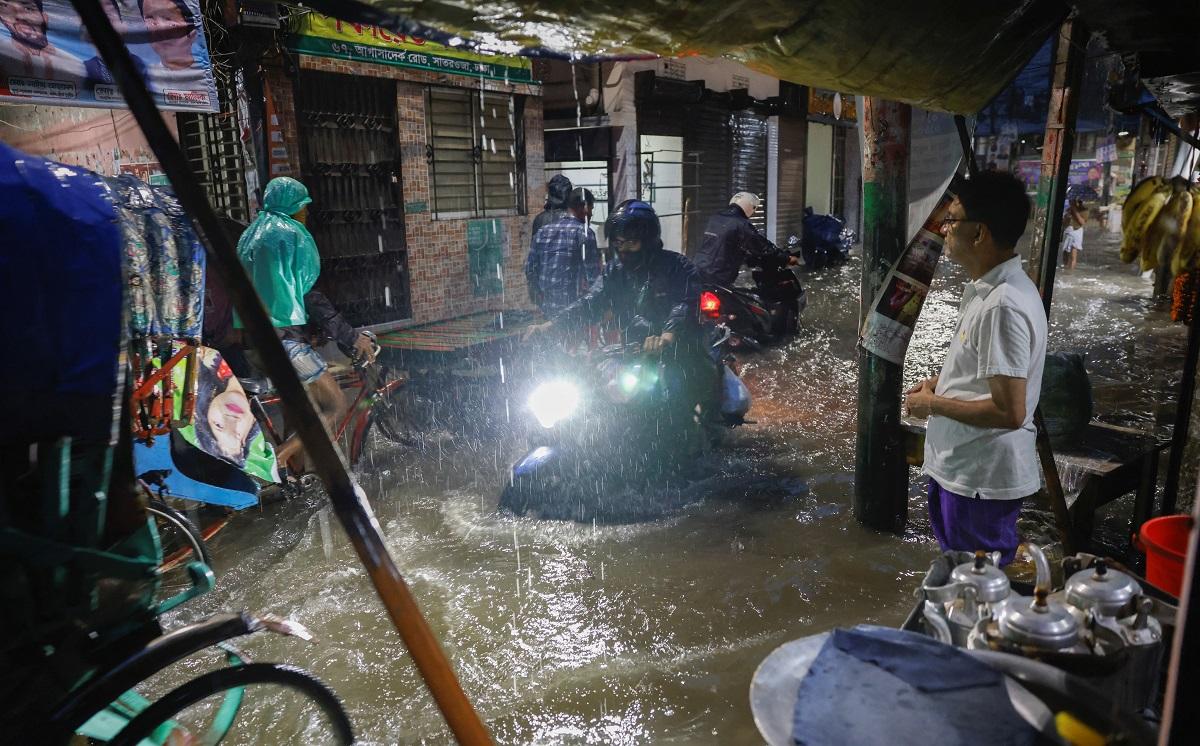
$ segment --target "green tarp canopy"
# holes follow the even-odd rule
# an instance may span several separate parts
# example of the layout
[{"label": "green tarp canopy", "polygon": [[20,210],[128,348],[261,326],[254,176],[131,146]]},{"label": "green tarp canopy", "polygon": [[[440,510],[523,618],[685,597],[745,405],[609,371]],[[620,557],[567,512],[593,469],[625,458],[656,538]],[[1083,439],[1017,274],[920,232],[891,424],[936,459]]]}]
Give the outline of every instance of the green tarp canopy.
[{"label": "green tarp canopy", "polygon": [[681,0],[607,0],[588,2],[557,0],[472,2],[468,0],[366,0],[365,4],[340,0],[315,0],[304,4],[339,18],[412,31],[403,21],[409,20],[480,43],[482,48],[511,53],[522,47],[591,56],[626,57],[641,55],[727,57],[780,79],[850,93],[881,96],[933,110],[957,113],[976,113],[1013,78],[1067,14],[1067,6],[1057,0],[915,0]]}]

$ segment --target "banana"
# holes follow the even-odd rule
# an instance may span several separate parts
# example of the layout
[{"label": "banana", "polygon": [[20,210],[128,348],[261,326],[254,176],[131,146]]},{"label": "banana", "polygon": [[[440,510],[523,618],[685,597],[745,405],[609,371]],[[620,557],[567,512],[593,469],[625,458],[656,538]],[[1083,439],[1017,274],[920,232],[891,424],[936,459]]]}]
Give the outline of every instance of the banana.
[{"label": "banana", "polygon": [[1191,213],[1193,200],[1191,193],[1185,187],[1173,194],[1151,223],[1145,238],[1142,242],[1140,254],[1142,271],[1165,265],[1171,262],[1184,227]]},{"label": "banana", "polygon": [[1122,211],[1123,215],[1128,217],[1147,199],[1156,191],[1167,184],[1166,180],[1160,176],[1151,176],[1143,180],[1134,186],[1123,204]]},{"label": "banana", "polygon": [[1194,267],[1200,250],[1200,210],[1197,210],[1197,203],[1200,199],[1200,187],[1192,187],[1190,193],[1193,199],[1191,215],[1183,229],[1178,248],[1172,260],[1172,272],[1177,275]]},{"label": "banana", "polygon": [[1159,188],[1137,208],[1133,214],[1128,216],[1123,216],[1123,220],[1129,220],[1123,224],[1123,240],[1120,251],[1122,261],[1131,262],[1142,253],[1142,249],[1148,230],[1161,211],[1171,195],[1170,187],[1165,189]]}]

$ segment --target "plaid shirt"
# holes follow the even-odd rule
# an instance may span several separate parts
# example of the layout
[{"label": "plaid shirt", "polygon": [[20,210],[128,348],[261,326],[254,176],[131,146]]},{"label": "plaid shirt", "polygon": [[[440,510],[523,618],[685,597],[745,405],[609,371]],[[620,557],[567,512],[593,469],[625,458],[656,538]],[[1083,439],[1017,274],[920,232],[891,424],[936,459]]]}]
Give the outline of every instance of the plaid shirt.
[{"label": "plaid shirt", "polygon": [[525,273],[531,297],[549,318],[572,303],[588,289],[599,275],[602,268],[602,256],[598,249],[594,232],[577,217],[567,214],[556,222],[544,226],[536,234],[525,265]]}]

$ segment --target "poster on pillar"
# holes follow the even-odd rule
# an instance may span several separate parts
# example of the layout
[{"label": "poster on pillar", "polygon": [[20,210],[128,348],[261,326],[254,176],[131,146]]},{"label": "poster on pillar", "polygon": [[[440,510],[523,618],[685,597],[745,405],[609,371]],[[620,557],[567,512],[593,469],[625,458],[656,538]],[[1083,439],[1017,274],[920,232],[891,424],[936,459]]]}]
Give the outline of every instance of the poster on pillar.
[{"label": "poster on pillar", "polygon": [[[913,107],[911,121],[908,197],[909,205],[907,223],[907,236],[910,241],[915,237],[926,216],[935,208],[959,169],[963,156],[961,141],[952,115],[938,112],[932,112]],[[966,119],[967,132],[974,132],[974,116]]]},{"label": "poster on pillar", "polygon": [[860,334],[860,344],[868,351],[897,365],[903,365],[905,354],[941,257],[944,243],[941,228],[954,196],[956,183],[953,179],[934,204],[926,219],[909,242],[898,261],[891,267],[865,318]]},{"label": "poster on pillar", "polygon": [[[0,101],[105,108],[126,108],[125,101],[110,70],[101,58],[69,0],[0,0]],[[134,65],[162,110],[216,112],[219,104],[198,0],[98,0],[133,59]]]}]

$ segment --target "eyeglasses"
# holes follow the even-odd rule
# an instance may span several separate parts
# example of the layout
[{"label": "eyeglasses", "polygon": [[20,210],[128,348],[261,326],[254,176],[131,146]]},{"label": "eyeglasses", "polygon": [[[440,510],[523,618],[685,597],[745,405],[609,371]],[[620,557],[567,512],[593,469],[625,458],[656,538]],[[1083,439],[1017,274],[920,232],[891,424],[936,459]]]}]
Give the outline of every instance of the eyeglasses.
[{"label": "eyeglasses", "polygon": [[943,230],[950,228],[954,224],[958,222],[976,222],[966,218],[946,218],[941,221],[940,225]]},{"label": "eyeglasses", "polygon": [[634,238],[628,238],[614,237],[610,239],[610,243],[615,247],[620,247],[629,246],[640,243],[640,239]]}]

